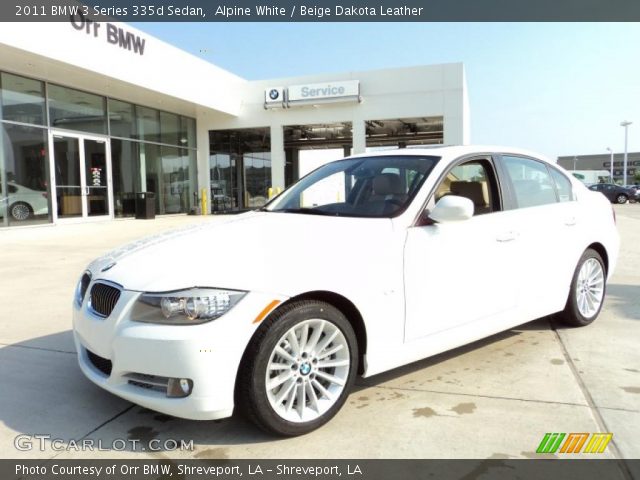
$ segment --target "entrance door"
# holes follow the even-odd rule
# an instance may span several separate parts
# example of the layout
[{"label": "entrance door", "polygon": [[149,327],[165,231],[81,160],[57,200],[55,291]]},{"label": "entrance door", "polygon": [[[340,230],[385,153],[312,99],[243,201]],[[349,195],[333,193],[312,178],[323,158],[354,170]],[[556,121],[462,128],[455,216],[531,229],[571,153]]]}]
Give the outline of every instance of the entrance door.
[{"label": "entrance door", "polygon": [[110,176],[111,172],[109,145],[106,139],[82,136],[65,133],[59,133],[52,132],[50,141],[52,156],[51,180],[55,194],[53,200],[55,220],[98,218],[112,217],[112,196]]}]

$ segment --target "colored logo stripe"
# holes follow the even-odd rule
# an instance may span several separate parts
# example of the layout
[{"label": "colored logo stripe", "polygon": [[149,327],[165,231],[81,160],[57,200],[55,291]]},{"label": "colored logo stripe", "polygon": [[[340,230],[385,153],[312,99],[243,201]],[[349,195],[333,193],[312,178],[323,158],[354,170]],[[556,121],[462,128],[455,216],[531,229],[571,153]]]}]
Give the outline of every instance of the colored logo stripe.
[{"label": "colored logo stripe", "polygon": [[570,433],[567,438],[562,447],[559,453],[580,453],[581,450],[584,444],[589,437],[589,433]]},{"label": "colored logo stripe", "polygon": [[556,452],[565,436],[565,433],[546,433],[542,441],[538,447],[535,453],[554,453]]},{"label": "colored logo stripe", "polygon": [[[544,454],[548,453],[553,454],[557,452],[562,443],[562,447],[558,453],[576,454],[581,453],[603,453],[611,440],[613,435],[612,433],[571,433],[567,434],[559,433],[547,433],[546,432],[535,453]],[[586,448],[582,449],[586,442]],[[562,442],[566,436],[566,441]]]},{"label": "colored logo stripe", "polygon": [[591,438],[585,449],[584,453],[603,453],[605,449],[610,441],[612,437],[612,433],[594,433]]}]

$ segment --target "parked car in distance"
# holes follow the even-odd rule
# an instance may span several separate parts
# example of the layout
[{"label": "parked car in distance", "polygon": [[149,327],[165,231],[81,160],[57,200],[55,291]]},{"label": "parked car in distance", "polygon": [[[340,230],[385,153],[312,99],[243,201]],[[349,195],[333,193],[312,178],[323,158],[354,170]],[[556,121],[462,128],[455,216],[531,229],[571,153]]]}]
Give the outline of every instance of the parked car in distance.
[{"label": "parked car in distance", "polygon": [[632,197],[630,197],[630,201],[640,201],[640,186],[636,185],[628,185],[624,187],[627,188],[632,193]]},{"label": "parked car in distance", "polygon": [[332,418],[344,403],[357,375],[367,377],[455,348],[553,313],[570,326],[586,326],[596,319],[604,302],[607,279],[612,275],[618,256],[619,241],[612,205],[601,195],[591,191],[560,167],[533,153],[511,148],[466,146],[395,150],[358,155],[322,165],[258,210],[214,222],[141,240],[110,252],[90,263],[79,279],[73,301],[73,331],[81,370],[93,383],[127,400],[170,415],[192,419],[218,419],[240,411],[266,431],[281,435],[298,435],[314,430]]},{"label": "parked car in distance", "polygon": [[0,195],[0,202],[4,203],[5,205],[0,205],[0,217],[4,216],[5,206],[7,206],[8,215],[15,221],[22,221],[27,220],[35,215],[46,215],[48,212],[48,193],[44,191],[33,190],[10,180],[7,184],[8,196]]},{"label": "parked car in distance", "polygon": [[598,183],[589,186],[589,190],[600,192],[613,203],[623,204],[631,199],[635,199],[636,193],[627,188],[615,184],[605,183]]}]

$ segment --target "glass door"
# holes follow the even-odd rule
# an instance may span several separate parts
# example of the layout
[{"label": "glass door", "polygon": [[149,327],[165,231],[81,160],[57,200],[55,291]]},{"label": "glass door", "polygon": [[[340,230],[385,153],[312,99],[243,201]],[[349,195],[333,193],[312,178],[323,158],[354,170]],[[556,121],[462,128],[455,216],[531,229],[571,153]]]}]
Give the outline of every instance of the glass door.
[{"label": "glass door", "polygon": [[55,216],[55,220],[94,218],[110,216],[112,209],[109,152],[108,144],[105,139],[93,138],[65,133],[58,133],[53,132],[50,139],[52,155],[52,179],[55,195],[53,199]]},{"label": "glass door", "polygon": [[83,217],[83,204],[82,199],[84,191],[83,190],[82,173],[80,155],[80,140],[76,138],[54,135],[53,140],[53,168],[55,183],[55,197],[57,204],[55,209],[58,219]]},{"label": "glass door", "polygon": [[85,179],[86,185],[85,192],[86,196],[85,199],[87,216],[92,217],[109,215],[109,191],[106,143],[103,139],[102,141],[87,139],[83,139],[83,149],[84,157]]}]

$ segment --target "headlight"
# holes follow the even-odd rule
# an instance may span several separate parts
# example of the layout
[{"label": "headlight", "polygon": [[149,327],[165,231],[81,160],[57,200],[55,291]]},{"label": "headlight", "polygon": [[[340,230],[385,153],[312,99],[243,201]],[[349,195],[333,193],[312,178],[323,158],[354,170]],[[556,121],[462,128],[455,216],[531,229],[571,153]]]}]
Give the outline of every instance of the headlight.
[{"label": "headlight", "polygon": [[75,297],[75,302],[78,307],[81,307],[83,301],[88,287],[91,281],[92,276],[90,271],[86,271],[82,276],[78,282],[75,292],[74,299]]},{"label": "headlight", "polygon": [[247,292],[242,291],[202,288],[162,293],[143,293],[138,299],[132,311],[131,319],[140,322],[181,325],[191,325],[204,323],[216,319],[230,310]]}]

